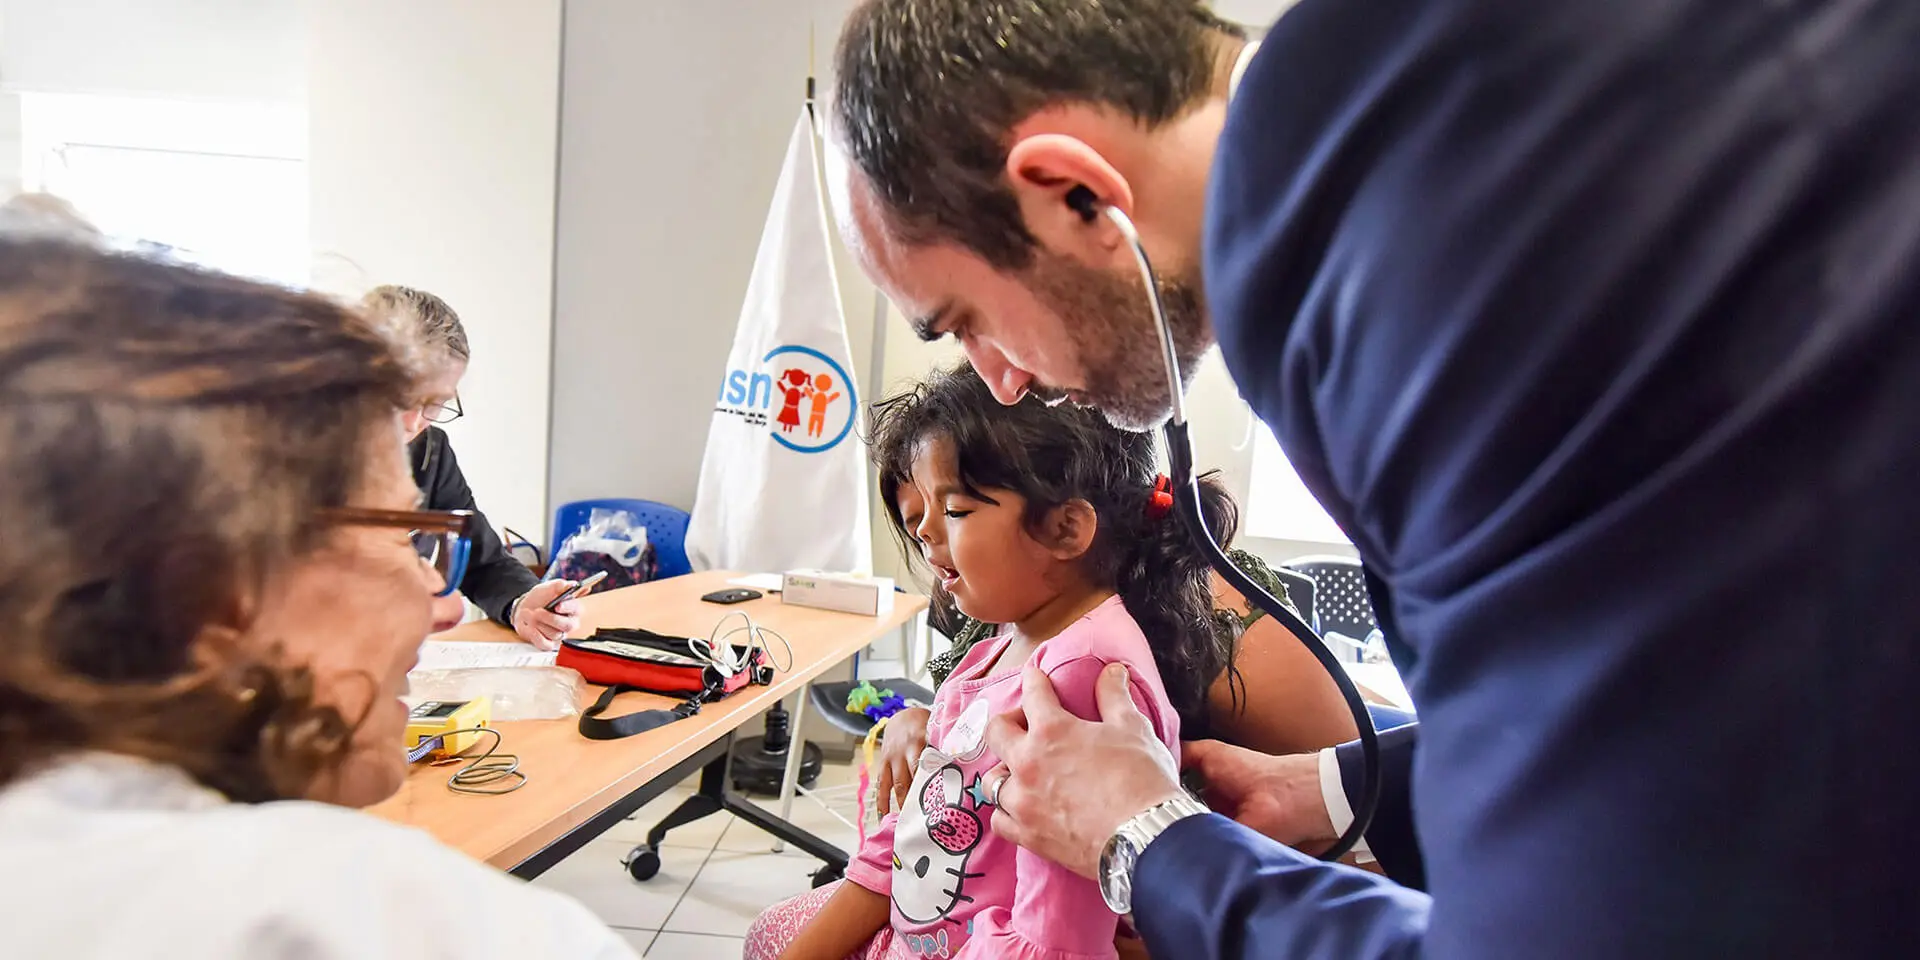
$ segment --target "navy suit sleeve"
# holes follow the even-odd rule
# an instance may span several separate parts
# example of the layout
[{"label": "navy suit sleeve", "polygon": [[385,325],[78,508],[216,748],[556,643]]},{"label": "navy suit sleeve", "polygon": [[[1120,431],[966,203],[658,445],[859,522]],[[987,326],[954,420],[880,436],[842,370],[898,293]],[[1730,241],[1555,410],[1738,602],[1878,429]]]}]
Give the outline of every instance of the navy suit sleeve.
[{"label": "navy suit sleeve", "polygon": [[1312,859],[1216,814],[1189,818],[1173,825],[1145,850],[1135,871],[1134,921],[1152,956],[1225,960],[1278,957],[1389,958],[1418,956],[1430,906],[1427,896],[1368,872]]},{"label": "navy suit sleeve", "polygon": [[[1368,847],[1388,876],[1401,884],[1417,890],[1426,890],[1425,872],[1413,820],[1410,789],[1412,763],[1418,740],[1419,723],[1412,723],[1380,733],[1382,788],[1376,813],[1365,834]],[[1341,787],[1351,809],[1357,811],[1364,782],[1364,756],[1358,741],[1350,741],[1335,748],[1341,776]]]},{"label": "navy suit sleeve", "polygon": [[[1185,828],[1196,850],[1147,852],[1183,917],[1149,898],[1152,930],[1179,956],[1372,956],[1418,949],[1432,960],[1891,956],[1912,954],[1913,863],[1920,859],[1920,750],[1900,746],[1919,697],[1920,325],[1920,2],[1621,0],[1602,4],[1499,0],[1301,0],[1269,33],[1231,105],[1210,176],[1204,259],[1206,294],[1223,359],[1240,390],[1378,580],[1377,609],[1413,655],[1404,677],[1422,720],[1410,787],[1432,905],[1418,925],[1352,881],[1234,834]],[[1205,933],[1208,924],[1241,924],[1284,948]]]}]

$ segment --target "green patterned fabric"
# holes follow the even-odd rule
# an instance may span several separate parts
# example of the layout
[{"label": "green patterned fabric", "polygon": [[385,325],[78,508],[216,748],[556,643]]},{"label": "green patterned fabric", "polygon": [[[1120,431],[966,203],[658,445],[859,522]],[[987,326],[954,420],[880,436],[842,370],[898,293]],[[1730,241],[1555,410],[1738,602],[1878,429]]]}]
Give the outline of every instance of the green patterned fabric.
[{"label": "green patterned fabric", "polygon": [[[1287,585],[1264,560],[1244,550],[1235,549],[1228,551],[1229,559],[1244,573],[1284,603],[1287,608],[1296,616],[1304,617],[1289,592]],[[1248,613],[1239,616],[1243,631],[1267,614],[1250,604]]]},{"label": "green patterned fabric", "polygon": [[970,648],[979,641],[993,634],[995,626],[968,618],[963,618],[962,626],[953,638],[952,646],[945,652],[932,657],[927,664],[936,691],[954,670]]},{"label": "green patterned fabric", "polygon": [[[927,663],[936,690],[954,670],[972,646],[981,640],[992,636],[998,625],[985,624],[968,618],[963,618],[962,625],[954,637],[950,650],[932,657]],[[1283,601],[1298,616],[1298,608],[1288,593],[1286,585],[1267,563],[1251,553],[1237,549],[1229,551],[1229,557],[1240,570]],[[1238,616],[1243,631],[1266,614],[1254,607],[1247,613]]]}]

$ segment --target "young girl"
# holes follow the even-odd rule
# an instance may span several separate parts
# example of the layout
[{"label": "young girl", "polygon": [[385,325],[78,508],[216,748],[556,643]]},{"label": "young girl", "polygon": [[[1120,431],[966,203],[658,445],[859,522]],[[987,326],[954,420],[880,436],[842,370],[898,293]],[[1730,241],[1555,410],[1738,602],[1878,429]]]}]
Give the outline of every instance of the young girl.
[{"label": "young girl", "polygon": [[[1002,407],[970,368],[960,367],[878,407],[874,445],[883,496],[896,531],[968,617],[1007,626],[969,650],[937,695],[906,805],[870,835],[848,866],[846,880],[771,908],[756,922],[745,943],[747,960],[831,960],[890,957],[1075,958],[1115,956],[1116,922],[1093,882],[1016,847],[990,831],[994,797],[982,779],[999,761],[982,743],[987,720],[1020,704],[1022,667],[1031,662],[1047,672],[1063,704],[1077,715],[1093,718],[1095,679],[1108,662],[1128,665],[1132,695],[1168,748],[1178,751],[1182,726],[1202,726],[1208,686],[1232,661],[1235,620],[1215,612],[1205,560],[1191,551],[1165,496],[1157,496],[1153,438],[1117,430],[1092,410],[1046,407],[1035,399]],[[1210,524],[1224,533],[1232,525],[1233,507],[1223,490],[1203,487]]]}]

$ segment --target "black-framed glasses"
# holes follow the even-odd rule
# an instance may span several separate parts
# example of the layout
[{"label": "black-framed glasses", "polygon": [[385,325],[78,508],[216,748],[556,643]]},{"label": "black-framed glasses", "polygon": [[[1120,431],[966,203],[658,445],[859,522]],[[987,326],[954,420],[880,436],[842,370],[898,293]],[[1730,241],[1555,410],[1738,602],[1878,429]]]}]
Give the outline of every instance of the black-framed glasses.
[{"label": "black-framed glasses", "polygon": [[398,528],[408,530],[417,554],[440,576],[442,583],[434,596],[446,596],[455,591],[463,578],[470,557],[472,537],[477,521],[475,512],[465,510],[389,510],[370,508],[344,507],[326,510],[323,515],[333,522]]},{"label": "black-framed glasses", "polygon": [[422,414],[428,422],[436,424],[449,424],[465,415],[457,392],[450,401],[429,403],[422,406]]}]

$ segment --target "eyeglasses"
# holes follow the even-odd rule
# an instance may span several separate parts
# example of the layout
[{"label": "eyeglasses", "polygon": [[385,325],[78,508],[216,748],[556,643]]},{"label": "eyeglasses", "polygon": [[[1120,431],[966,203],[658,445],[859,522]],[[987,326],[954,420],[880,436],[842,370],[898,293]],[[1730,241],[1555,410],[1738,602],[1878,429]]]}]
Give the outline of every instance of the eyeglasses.
[{"label": "eyeglasses", "polygon": [[464,412],[457,392],[450,401],[424,404],[421,409],[422,414],[428,422],[436,424],[445,424],[453,422],[463,416]]},{"label": "eyeglasses", "polygon": [[323,514],[331,522],[407,529],[418,554],[441,578],[442,584],[434,596],[447,596],[457,589],[465,573],[471,549],[471,540],[477,521],[474,511],[411,510],[407,511],[349,507],[328,509]]}]

